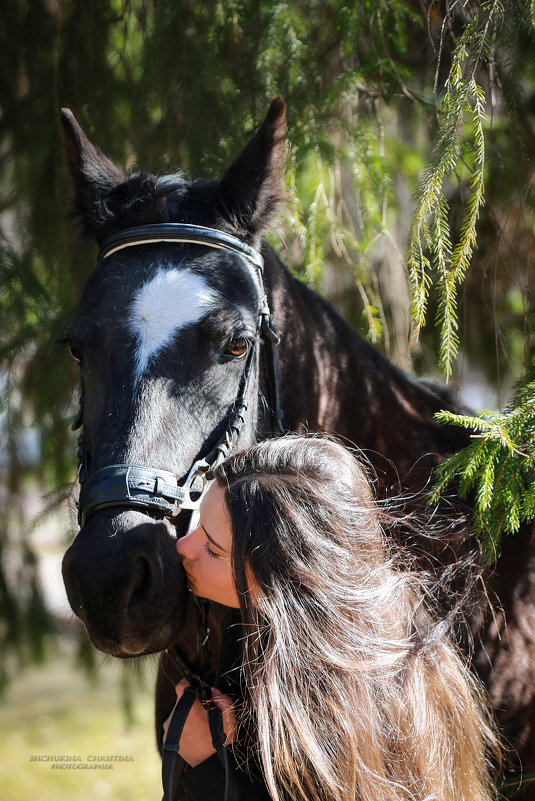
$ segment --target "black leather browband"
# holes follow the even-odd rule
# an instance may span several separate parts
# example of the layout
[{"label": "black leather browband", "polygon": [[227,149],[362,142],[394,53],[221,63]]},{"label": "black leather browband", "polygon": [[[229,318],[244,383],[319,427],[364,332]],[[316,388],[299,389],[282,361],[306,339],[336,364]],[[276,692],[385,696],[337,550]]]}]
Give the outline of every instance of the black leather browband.
[{"label": "black leather browband", "polygon": [[189,243],[227,250],[243,256],[253,265],[262,272],[264,264],[263,256],[256,250],[233,235],[208,227],[178,223],[161,223],[130,228],[108,238],[102,245],[98,255],[98,260],[102,260],[125,248],[147,244],[155,244],[169,242]]}]

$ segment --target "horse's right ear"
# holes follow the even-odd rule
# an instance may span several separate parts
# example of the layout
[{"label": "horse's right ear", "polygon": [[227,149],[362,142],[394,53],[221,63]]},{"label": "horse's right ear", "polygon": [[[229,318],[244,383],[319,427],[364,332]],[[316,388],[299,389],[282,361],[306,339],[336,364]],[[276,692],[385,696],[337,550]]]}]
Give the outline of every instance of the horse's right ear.
[{"label": "horse's right ear", "polygon": [[96,147],[88,139],[70,109],[63,108],[61,114],[64,150],[68,169],[74,190],[74,211],[83,218],[84,226],[87,233],[99,239],[99,235],[107,216],[102,201],[118,184],[125,181],[125,177],[121,170]]},{"label": "horse's right ear", "polygon": [[272,102],[262,125],[227,170],[219,184],[218,193],[219,206],[228,222],[230,222],[235,232],[251,243],[256,244],[261,233],[267,226],[278,202],[284,199],[283,180],[287,154],[286,127],[286,106],[281,97],[275,97]]}]

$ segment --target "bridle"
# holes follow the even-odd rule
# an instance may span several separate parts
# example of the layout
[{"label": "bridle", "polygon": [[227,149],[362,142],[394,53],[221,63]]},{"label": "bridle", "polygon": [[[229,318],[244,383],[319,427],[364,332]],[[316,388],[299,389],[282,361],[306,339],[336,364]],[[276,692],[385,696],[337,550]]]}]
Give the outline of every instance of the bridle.
[{"label": "bridle", "polygon": [[[213,228],[176,223],[146,225],[128,229],[105,240],[97,257],[100,261],[126,248],[159,243],[189,243],[230,251],[244,257],[253,268],[259,283],[261,304],[258,310],[255,337],[248,350],[235,401],[232,405],[223,434],[209,453],[193,463],[182,485],[173,472],[143,465],[116,464],[103,467],[88,476],[88,456],[82,432],[78,438],[78,477],[81,488],[78,507],[78,520],[81,527],[99,510],[116,507],[140,509],[151,516],[175,519],[182,509],[196,510],[208,485],[211,473],[236,446],[245,418],[248,390],[255,362],[256,349],[255,342],[261,341],[264,345],[267,396],[266,400],[271,418],[271,432],[275,435],[284,433],[280,400],[276,346],[280,340],[273,327],[263,280],[263,259],[260,253],[236,237]],[[180,778],[184,764],[178,754],[180,736],[191,706],[197,697],[207,703],[210,729],[215,747],[225,767],[226,781],[225,799],[233,796],[221,712],[210,703],[211,691],[204,678],[209,672],[211,654],[207,618],[207,603],[199,599],[193,599],[197,638],[195,659],[191,660],[177,644],[166,651],[191,686],[185,691],[172,716],[162,755],[162,778],[165,801],[178,798]],[[72,427],[74,431],[83,427],[83,393],[82,389],[79,413]]]},{"label": "bridle", "polygon": [[[210,474],[236,446],[245,418],[248,389],[254,365],[256,349],[254,342],[249,347],[235,400],[230,411],[224,432],[210,452],[193,463],[182,485],[174,473],[163,469],[133,464],[115,464],[103,467],[88,476],[88,458],[82,432],[78,438],[78,477],[81,488],[78,506],[78,521],[81,527],[97,512],[103,509],[117,507],[140,509],[153,516],[175,519],[182,509],[193,510],[197,508],[206,488]],[[98,257],[99,262],[125,248],[158,243],[190,243],[237,253],[253,266],[260,285],[262,302],[258,310],[256,338],[266,344],[267,401],[271,418],[272,434],[284,433],[281,411],[276,346],[280,341],[273,327],[263,281],[263,259],[260,253],[234,236],[213,228],[177,223],[162,223],[130,228],[111,237],[102,244]],[[71,429],[76,430],[83,426],[83,395],[82,391],[79,413]]]}]

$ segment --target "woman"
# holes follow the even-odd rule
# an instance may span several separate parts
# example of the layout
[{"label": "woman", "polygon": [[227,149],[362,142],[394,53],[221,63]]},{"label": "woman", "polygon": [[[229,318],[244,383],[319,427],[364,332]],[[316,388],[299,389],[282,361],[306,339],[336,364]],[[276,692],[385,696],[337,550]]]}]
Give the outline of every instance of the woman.
[{"label": "woman", "polygon": [[[260,763],[265,786],[240,776],[240,797],[324,801],[482,801],[492,796],[486,756],[496,752],[493,732],[476,687],[440,624],[433,622],[427,589],[415,574],[397,567],[391,545],[385,542],[379,508],[374,502],[364,469],[345,447],[325,437],[289,437],[266,441],[228,459],[215,472],[215,480],[201,504],[200,523],[176,543],[194,594],[241,610],[245,701],[237,721],[247,729],[248,752]],[[195,799],[195,783],[210,774],[214,783],[210,799],[222,798],[221,780],[211,774],[215,764],[204,709],[197,702],[183,731],[180,752],[193,768],[186,776],[188,790]],[[234,740],[236,726],[228,698],[214,693],[215,703],[224,711],[228,744]]]}]

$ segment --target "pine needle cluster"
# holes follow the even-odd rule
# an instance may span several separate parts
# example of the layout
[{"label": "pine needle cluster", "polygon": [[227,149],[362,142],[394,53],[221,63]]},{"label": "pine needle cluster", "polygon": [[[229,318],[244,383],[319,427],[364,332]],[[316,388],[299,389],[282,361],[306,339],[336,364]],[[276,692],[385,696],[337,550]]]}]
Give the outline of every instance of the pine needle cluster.
[{"label": "pine needle cluster", "polygon": [[[412,221],[408,258],[409,271],[413,286],[412,307],[416,336],[425,321],[433,268],[436,272],[436,288],[439,296],[438,319],[441,329],[440,364],[447,376],[451,375],[453,362],[458,350],[457,290],[466,275],[476,243],[476,225],[484,199],[486,98],[484,90],[477,80],[479,65],[491,59],[504,12],[503,4],[498,0],[486,0],[479,7],[465,27],[454,48],[448,80],[438,106],[439,126],[433,160],[424,174],[418,193],[418,201]],[[449,183],[463,163],[470,171],[468,195],[457,242],[453,244],[450,225]]]},{"label": "pine needle cluster", "polygon": [[471,498],[474,507],[473,518],[474,531],[480,536],[484,558],[491,565],[498,557],[503,536],[517,533],[522,523],[532,522],[535,518],[535,363],[527,375],[518,385],[511,401],[503,412],[485,411],[476,417],[443,411],[436,416],[440,422],[473,430],[472,441],[468,447],[454,454],[437,468],[437,478],[429,503],[435,503],[448,487],[455,483],[460,496],[464,499]]},{"label": "pine needle cluster", "polygon": [[[486,0],[478,4],[466,4],[470,17],[456,43],[443,93],[437,96],[438,130],[433,158],[420,183],[411,228],[408,262],[412,286],[412,311],[415,324],[414,341],[426,320],[431,292],[438,294],[437,323],[440,329],[439,360],[445,375],[450,377],[459,346],[457,294],[469,268],[477,245],[477,224],[486,193],[486,148],[491,128],[487,116],[494,107],[495,81],[500,84],[503,105],[520,148],[522,121],[519,111],[522,92],[517,47],[508,45],[533,37],[535,4],[526,0],[504,3],[499,0]],[[467,448],[453,455],[438,468],[430,503],[436,503],[440,496],[453,485],[460,496],[473,504],[473,528],[479,536],[485,560],[491,565],[497,560],[503,536],[517,533],[522,524],[535,520],[535,364],[518,385],[511,401],[503,411],[481,411],[478,417],[442,412],[436,417],[440,422],[465,428],[472,432],[472,442]],[[461,186],[465,198],[462,219],[454,231],[451,201],[455,182]],[[443,19],[443,37],[445,28],[452,20]],[[495,68],[501,57],[503,63],[500,71]]]}]

